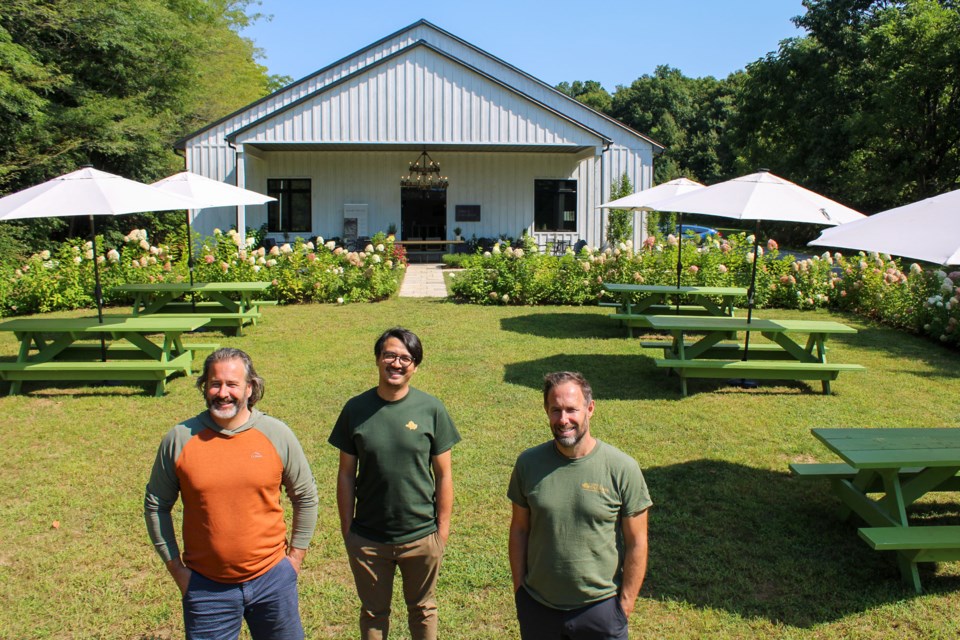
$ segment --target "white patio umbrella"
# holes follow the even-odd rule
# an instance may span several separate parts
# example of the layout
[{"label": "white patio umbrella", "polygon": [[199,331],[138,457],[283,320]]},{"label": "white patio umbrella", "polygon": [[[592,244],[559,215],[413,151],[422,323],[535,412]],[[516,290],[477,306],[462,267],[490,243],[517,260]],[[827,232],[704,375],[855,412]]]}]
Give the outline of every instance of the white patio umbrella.
[{"label": "white patio umbrella", "polygon": [[891,209],[825,230],[810,245],[872,251],[916,259],[943,265],[960,265],[960,189]]},{"label": "white patio umbrella", "polygon": [[[681,177],[604,204],[600,205],[601,208],[614,209],[651,210],[648,205],[659,200],[670,198],[705,187],[701,183]],[[679,288],[682,268],[681,256],[682,252],[678,244],[677,269],[677,285]],[[679,237],[683,238],[683,213],[681,212],[679,220]]]},{"label": "white patio umbrella", "polygon": [[[189,171],[184,171],[155,182],[151,185],[170,193],[190,198],[200,203],[198,209],[231,206],[260,205],[276,200],[276,198],[205,177]],[[191,228],[191,213],[189,209],[186,213],[186,223],[188,250],[188,261],[190,284],[193,284],[194,261],[192,255]]]},{"label": "white patio umbrella", "polygon": [[[758,258],[759,228],[761,220],[792,222],[827,225],[836,225],[864,218],[863,214],[823,196],[770,173],[764,169],[759,172],[730,180],[688,193],[649,204],[650,208],[660,211],[673,211],[725,217],[741,220],[754,220],[756,224],[751,280],[748,292],[748,324],[751,320],[755,296],[755,283]],[[746,334],[744,360],[748,358],[749,330]]]},{"label": "white patio umbrella", "polygon": [[647,205],[658,200],[669,198],[705,187],[701,183],[684,178],[678,178],[645,190],[639,191],[627,196],[600,205],[600,208],[613,209],[621,209],[644,210],[648,209]]},{"label": "white patio umbrella", "polygon": [[15,193],[0,198],[0,221],[5,221],[35,218],[88,215],[90,220],[95,280],[95,296],[99,322],[103,321],[102,309],[103,303],[96,252],[94,216],[186,209],[197,206],[196,201],[174,194],[168,193],[148,185],[89,167],[85,167]]}]

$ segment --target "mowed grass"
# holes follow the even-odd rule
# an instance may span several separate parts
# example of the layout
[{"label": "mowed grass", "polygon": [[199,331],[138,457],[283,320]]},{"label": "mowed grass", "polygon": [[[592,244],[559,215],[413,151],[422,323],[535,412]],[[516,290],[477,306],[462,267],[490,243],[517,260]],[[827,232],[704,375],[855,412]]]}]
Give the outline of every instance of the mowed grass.
[{"label": "mowed grass", "polygon": [[[442,639],[517,638],[506,548],[510,506],[504,492],[517,453],[549,437],[539,389],[545,371],[579,369],[593,382],[597,404],[592,433],[633,455],[643,467],[655,505],[651,511],[649,573],[631,623],[632,637],[951,638],[960,635],[960,565],[921,565],[926,594],[918,597],[902,583],[893,557],[870,550],[857,536],[854,524],[838,521],[828,484],[792,480],[786,466],[793,461],[836,460],[808,433],[811,427],[957,426],[960,356],[933,343],[844,316],[763,310],[758,316],[833,319],[859,327],[860,333],[830,342],[832,361],[864,364],[868,372],[843,374],[833,385],[835,396],[822,396],[819,383],[765,383],[749,392],[708,380],[691,380],[689,398],[679,399],[679,382],[653,366],[658,352],[643,349],[598,308],[477,307],[430,300],[397,299],[373,305],[267,307],[262,323],[242,336],[203,336],[249,351],[268,385],[260,408],[290,423],[305,448],[320,487],[320,522],[300,580],[301,606],[308,639],[356,638],[357,602],[338,529],[334,492],[337,452],[325,442],[344,400],[376,384],[372,343],[385,327],[404,325],[421,335],[426,353],[414,385],[443,399],[464,438],[454,451],[456,498],[453,528],[439,587]],[[182,638],[179,595],[146,537],[141,511],[144,485],[160,438],[173,424],[203,408],[192,378],[175,378],[164,398],[154,398],[137,387],[27,386],[28,396],[2,397],[4,462],[0,467],[0,638]],[[913,517],[960,525],[958,495],[942,494],[915,507]],[[404,609],[397,593],[390,638],[408,638]],[[0,336],[0,357],[13,358],[17,348],[11,334]]]}]

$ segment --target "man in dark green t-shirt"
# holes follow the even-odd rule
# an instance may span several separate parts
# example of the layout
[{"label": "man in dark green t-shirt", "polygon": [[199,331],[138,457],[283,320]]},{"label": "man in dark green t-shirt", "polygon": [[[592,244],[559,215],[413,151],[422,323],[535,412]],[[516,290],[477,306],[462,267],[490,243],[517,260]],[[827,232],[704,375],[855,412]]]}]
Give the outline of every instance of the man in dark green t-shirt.
[{"label": "man in dark green t-shirt", "polygon": [[591,387],[579,372],[558,372],[546,375],[542,396],[554,439],[522,453],[515,464],[507,495],[514,504],[509,537],[509,556],[521,635],[524,640],[596,639],[623,640],[627,638],[628,620],[643,582],[647,560],[647,511],[652,504],[641,470],[633,458],[590,435],[590,419],[595,409]]},{"label": "man in dark green t-shirt", "polygon": [[379,375],[378,386],[347,401],[329,437],[329,443],[341,450],[336,491],[342,532],[361,604],[360,627],[362,640],[387,639],[394,574],[399,567],[412,640],[435,640],[437,636],[437,611],[435,589],[444,548],[449,534],[453,500],[451,449],[461,438],[441,401],[410,386],[410,381],[422,360],[423,348],[417,336],[404,328],[392,328],[380,336],[374,348]]}]

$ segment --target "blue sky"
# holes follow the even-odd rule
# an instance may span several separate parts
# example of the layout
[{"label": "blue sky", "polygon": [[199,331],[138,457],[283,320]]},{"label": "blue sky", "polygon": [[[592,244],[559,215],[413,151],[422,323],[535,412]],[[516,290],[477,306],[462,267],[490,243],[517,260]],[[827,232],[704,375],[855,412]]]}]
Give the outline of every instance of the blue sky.
[{"label": "blue sky", "polygon": [[722,78],[775,50],[783,39],[801,35],[790,19],[805,12],[800,0],[487,0],[483,2],[440,0],[415,2],[366,0],[331,2],[327,0],[262,0],[258,12],[274,17],[242,32],[266,54],[261,61],[272,73],[301,78],[422,18],[554,86],[561,81],[597,80],[610,92],[666,63],[691,77],[711,76]]}]

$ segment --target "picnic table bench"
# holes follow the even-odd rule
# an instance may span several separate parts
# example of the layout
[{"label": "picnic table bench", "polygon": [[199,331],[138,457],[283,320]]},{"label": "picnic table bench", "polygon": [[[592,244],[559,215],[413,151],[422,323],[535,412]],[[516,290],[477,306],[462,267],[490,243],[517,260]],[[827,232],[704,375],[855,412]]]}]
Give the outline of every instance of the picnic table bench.
[{"label": "picnic table bench", "polygon": [[604,283],[604,289],[620,299],[616,302],[600,302],[602,306],[614,307],[616,311],[608,317],[627,327],[628,336],[632,337],[636,328],[650,328],[647,318],[652,315],[710,316],[731,317],[735,314],[734,301],[747,295],[747,290],[739,287],[649,285],[622,283]]},{"label": "picnic table bench", "polygon": [[[114,286],[112,292],[133,295],[133,316],[157,314],[180,316],[201,315],[210,319],[206,327],[233,328],[237,335],[242,335],[243,328],[249,324],[255,325],[263,317],[259,307],[278,304],[276,301],[258,299],[260,295],[271,286],[269,282],[204,282],[191,284],[187,282],[139,283]],[[196,300],[196,296],[202,296],[205,300]],[[189,295],[191,300],[182,300]]]},{"label": "picnic table bench", "polygon": [[[856,330],[840,323],[827,321],[754,319],[750,322],[742,318],[653,315],[648,318],[651,328],[669,332],[672,337],[670,349],[665,349],[665,358],[655,360],[655,365],[677,374],[681,382],[681,396],[687,396],[687,378],[738,378],[821,381],[824,394],[831,394],[830,382],[837,379],[841,372],[865,370],[861,365],[831,363],[827,361],[826,341],[828,336],[836,334],[854,334]],[[744,331],[758,332],[772,342],[772,346],[756,347],[756,343],[751,344],[747,359],[742,359],[743,348],[737,343],[730,347],[724,341],[732,334]],[[787,334],[805,334],[809,337],[803,345]],[[690,334],[704,334],[696,340],[686,340]],[[724,353],[742,357],[733,360]]]},{"label": "picnic table bench", "polygon": [[808,464],[791,464],[791,471],[803,478],[827,478],[842,504],[840,515],[845,520],[856,514],[869,526],[858,528],[858,534],[872,549],[896,552],[902,579],[920,594],[921,588],[917,562],[960,561],[960,527],[949,525],[910,526],[907,510],[911,505],[931,491],[960,491],[960,428],[820,428],[811,430],[814,436],[842,459],[844,463]]},{"label": "picnic table bench", "polygon": [[[180,373],[191,375],[194,350],[212,345],[185,345],[181,338],[183,333],[198,329],[207,323],[207,318],[197,315],[187,318],[156,316],[139,317],[123,316],[104,317],[102,324],[97,318],[21,318],[0,323],[0,331],[12,332],[20,342],[17,358],[11,362],[0,362],[0,379],[10,383],[9,395],[20,394],[24,381],[132,381],[153,383],[155,396],[163,396],[168,377]],[[156,344],[147,336],[163,334],[163,344]]]}]

